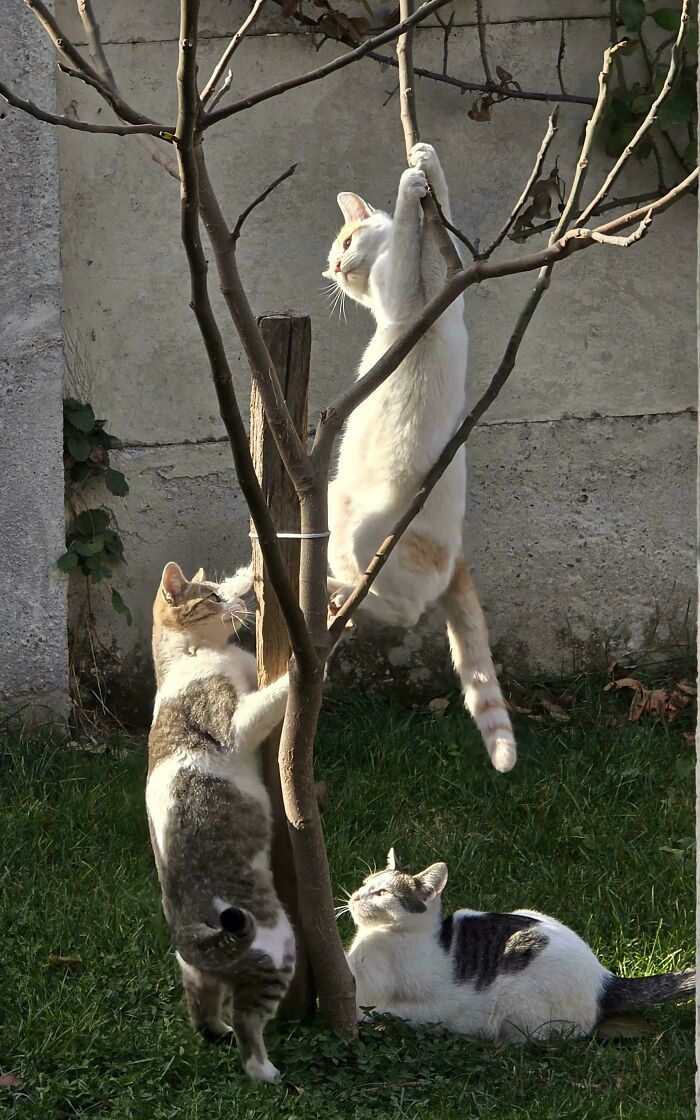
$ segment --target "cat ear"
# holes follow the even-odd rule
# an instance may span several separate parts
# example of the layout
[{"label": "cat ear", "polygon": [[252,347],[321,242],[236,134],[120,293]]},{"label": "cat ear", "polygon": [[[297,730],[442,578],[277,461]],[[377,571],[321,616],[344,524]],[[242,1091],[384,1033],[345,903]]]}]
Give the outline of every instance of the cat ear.
[{"label": "cat ear", "polygon": [[201,566],[196,573],[192,577],[190,582],[195,583],[202,583],[205,579],[205,575],[204,570]]},{"label": "cat ear", "polygon": [[387,857],[387,869],[394,871],[401,871],[402,869],[396,856],[395,850],[392,846],[389,850]]},{"label": "cat ear", "polygon": [[430,895],[440,894],[444,890],[448,877],[448,869],[445,863],[439,862],[430,866],[416,876],[428,890]]},{"label": "cat ear", "polygon": [[337,195],[337,201],[346,221],[354,221],[363,220],[369,217],[374,212],[374,208],[358,195],[351,192],[342,192]]},{"label": "cat ear", "polygon": [[178,564],[174,562],[169,562],[165,567],[162,574],[160,590],[163,596],[168,603],[177,604],[182,597],[184,591],[187,584],[187,580]]}]

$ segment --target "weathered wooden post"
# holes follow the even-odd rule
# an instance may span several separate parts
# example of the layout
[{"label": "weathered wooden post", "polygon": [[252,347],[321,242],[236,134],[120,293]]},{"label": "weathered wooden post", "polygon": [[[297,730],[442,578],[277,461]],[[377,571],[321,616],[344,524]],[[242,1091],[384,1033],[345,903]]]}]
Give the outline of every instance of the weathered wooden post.
[{"label": "weathered wooden post", "polygon": [[[315,1002],[315,991],[309,962],[302,939],[298,909],[295,868],[281,791],[278,765],[279,729],[263,745],[263,769],[273,808],[273,835],[272,858],[276,889],[293,923],[297,937],[297,961],[296,976],[284,1005],[296,1014],[304,1014],[312,1010]],[[296,311],[260,316],[258,323],[277,372],[292,420],[302,439],[306,441],[311,329],[309,317]],[[298,533],[300,529],[299,507],[293,486],[285,470],[264,414],[261,398],[253,381],[251,396],[250,444],[253,462],[278,533]],[[256,620],[256,645],[259,688],[286,672],[290,651],[285,623],[276,598],[270,587],[264,587],[261,551],[253,537],[254,578],[258,605]],[[300,543],[298,539],[280,537],[281,551],[294,586],[298,590]]]}]

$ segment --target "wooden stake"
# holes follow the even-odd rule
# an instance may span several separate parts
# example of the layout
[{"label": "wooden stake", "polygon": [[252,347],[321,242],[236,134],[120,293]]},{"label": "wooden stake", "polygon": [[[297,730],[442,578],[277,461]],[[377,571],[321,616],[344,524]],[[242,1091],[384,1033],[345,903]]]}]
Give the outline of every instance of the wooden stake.
[{"label": "wooden stake", "polygon": [[[285,1007],[296,1016],[312,1012],[315,1004],[315,990],[308,957],[303,943],[298,910],[295,868],[285,815],[278,768],[278,752],[280,733],[279,728],[262,747],[264,778],[271,798],[273,813],[272,863],[276,889],[294,927],[297,939],[297,962],[295,978],[285,1001]],[[309,316],[290,311],[259,317],[258,324],[276,369],[292,420],[304,444],[307,436],[307,414],[311,329]],[[253,379],[251,394],[250,445],[255,469],[278,532],[298,532],[300,528],[300,511],[294,488],[284,468],[265,417],[261,399]],[[259,688],[274,681],[286,671],[290,653],[287,631],[276,596],[263,576],[262,555],[254,538],[253,551],[255,584],[258,606],[256,621],[256,644]],[[282,538],[280,549],[291,580],[298,594],[300,541]]]}]

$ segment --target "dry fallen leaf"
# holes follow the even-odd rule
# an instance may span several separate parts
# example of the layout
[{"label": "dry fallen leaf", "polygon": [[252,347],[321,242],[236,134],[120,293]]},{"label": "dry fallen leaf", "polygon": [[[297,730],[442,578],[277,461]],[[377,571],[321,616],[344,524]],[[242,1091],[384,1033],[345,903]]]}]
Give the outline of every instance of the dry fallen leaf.
[{"label": "dry fallen leaf", "polygon": [[48,959],[49,963],[57,967],[64,967],[74,971],[81,971],[84,967],[84,962],[82,959],[54,954],[49,954]]},{"label": "dry fallen leaf", "polygon": [[656,1033],[651,1024],[639,1015],[634,1013],[619,1012],[604,1019],[597,1028],[596,1033],[597,1037],[604,1039],[625,1038],[637,1038],[652,1035]]},{"label": "dry fallen leaf", "polygon": [[428,702],[428,707],[434,718],[442,718],[444,715],[446,710],[449,706],[449,700],[445,698],[436,698]]},{"label": "dry fallen leaf", "polygon": [[0,1076],[0,1087],[19,1088],[23,1086],[24,1082],[11,1073],[7,1073]]},{"label": "dry fallen leaf", "polygon": [[694,731],[689,731],[687,732],[683,732],[682,736],[686,742],[694,747],[696,739],[696,735]]}]

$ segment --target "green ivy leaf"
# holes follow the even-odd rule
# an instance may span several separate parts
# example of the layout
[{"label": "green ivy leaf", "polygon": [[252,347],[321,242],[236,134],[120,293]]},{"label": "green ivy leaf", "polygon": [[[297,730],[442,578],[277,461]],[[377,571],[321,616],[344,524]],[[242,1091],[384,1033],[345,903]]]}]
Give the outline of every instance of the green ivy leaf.
[{"label": "green ivy leaf", "polygon": [[84,536],[91,538],[97,533],[105,532],[109,524],[109,515],[105,510],[95,508],[82,511],[75,520],[74,527],[75,531]]},{"label": "green ivy leaf", "polygon": [[698,46],[698,22],[692,19],[688,24],[684,44],[685,49],[692,54],[697,54]]},{"label": "green ivy leaf", "polygon": [[133,621],[131,612],[118,591],[112,586],[112,606],[116,613],[123,615],[126,619],[127,625],[131,626]]},{"label": "green ivy leaf", "polygon": [[86,433],[90,432],[95,423],[95,418],[93,408],[88,404],[81,404],[76,402],[74,406],[67,407],[64,414],[67,423],[73,428],[79,432]]},{"label": "green ivy leaf", "polygon": [[660,8],[650,13],[652,19],[663,29],[669,31],[677,32],[680,26],[681,20],[681,14],[680,10],[669,8]]},{"label": "green ivy leaf", "polygon": [[56,563],[58,568],[63,572],[67,573],[78,567],[79,559],[77,555],[72,551],[68,551],[58,558]]},{"label": "green ivy leaf", "polygon": [[631,111],[638,115],[646,115],[655,98],[652,92],[636,95],[631,102],[630,107]]},{"label": "green ivy leaf", "polygon": [[695,96],[688,90],[680,89],[669,96],[659,108],[657,120],[660,127],[665,129],[678,124],[684,124],[691,120],[695,107]]},{"label": "green ivy leaf", "polygon": [[129,491],[129,486],[123,473],[119,471],[110,468],[105,471],[105,482],[109,491],[116,496],[125,496]]},{"label": "green ivy leaf", "polygon": [[123,555],[123,545],[121,540],[115,532],[110,531],[104,535],[104,544],[105,552],[116,557],[121,558]]},{"label": "green ivy leaf", "polygon": [[690,167],[696,167],[698,160],[698,151],[697,142],[691,140],[686,147],[682,157],[684,162]]},{"label": "green ivy leaf", "polygon": [[620,0],[619,7],[619,14],[627,30],[633,32],[640,29],[646,17],[646,8],[644,0]]},{"label": "green ivy leaf", "polygon": [[71,551],[82,557],[93,557],[98,555],[104,551],[105,537],[101,534],[90,540],[86,540],[74,539],[71,544]]},{"label": "green ivy leaf", "polygon": [[65,444],[68,451],[73,458],[79,461],[83,461],[87,460],[90,454],[92,447],[91,443],[81,435],[74,435],[68,434],[65,440]]}]

